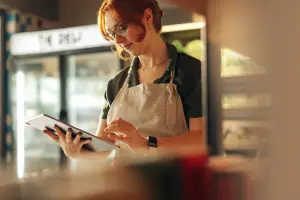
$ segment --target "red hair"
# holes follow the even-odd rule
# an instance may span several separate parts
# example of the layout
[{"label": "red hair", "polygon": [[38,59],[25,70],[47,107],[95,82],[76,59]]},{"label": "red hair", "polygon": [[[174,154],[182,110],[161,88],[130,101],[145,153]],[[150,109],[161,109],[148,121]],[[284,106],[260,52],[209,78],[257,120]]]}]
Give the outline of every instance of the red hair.
[{"label": "red hair", "polygon": [[[158,33],[160,32],[162,27],[161,20],[163,13],[158,4],[157,0],[104,0],[102,4],[98,13],[98,23],[102,36],[107,40],[114,40],[110,36],[106,30],[105,21],[105,12],[110,11],[117,12],[121,19],[120,20],[124,23],[133,23],[143,28],[143,31],[139,37],[139,41],[143,39],[145,35],[146,30],[142,22],[142,18],[144,14],[144,12],[147,8],[151,9],[153,16],[153,25],[155,29]],[[122,57],[122,49],[117,47],[117,52],[120,57]]]}]

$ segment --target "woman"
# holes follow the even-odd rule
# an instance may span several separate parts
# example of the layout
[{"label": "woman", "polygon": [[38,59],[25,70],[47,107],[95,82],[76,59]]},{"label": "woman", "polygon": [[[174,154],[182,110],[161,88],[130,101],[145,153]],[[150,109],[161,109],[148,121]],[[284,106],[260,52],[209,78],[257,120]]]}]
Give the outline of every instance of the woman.
[{"label": "woman", "polygon": [[[141,151],[149,152],[151,148],[155,150],[185,147],[183,145],[201,145],[203,141],[202,125],[203,121],[201,105],[201,67],[200,61],[182,53],[178,53],[173,45],[167,43],[160,37],[162,12],[156,0],[104,0],[99,12],[98,21],[101,32],[106,39],[114,42],[118,53],[122,57],[124,51],[128,52],[134,59],[130,67],[125,68],[109,81],[105,96],[106,104],[101,115],[96,135],[114,141],[121,147],[117,153],[117,157],[125,157],[125,155],[133,155]],[[84,145],[90,140],[80,141],[80,134],[73,140],[71,136],[72,131],[68,130],[65,136],[58,127],[54,127],[58,136],[48,131],[43,131],[60,144],[66,155],[72,158],[99,158],[99,155],[107,155],[112,152],[88,153],[80,148]]]}]

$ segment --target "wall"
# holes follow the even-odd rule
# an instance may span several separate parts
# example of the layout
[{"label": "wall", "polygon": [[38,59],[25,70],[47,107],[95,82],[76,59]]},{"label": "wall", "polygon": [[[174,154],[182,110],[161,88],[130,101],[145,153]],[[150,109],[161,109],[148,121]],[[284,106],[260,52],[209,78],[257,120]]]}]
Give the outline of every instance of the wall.
[{"label": "wall", "polygon": [[[77,26],[91,24],[97,24],[97,13],[102,1],[100,0],[90,0],[86,1],[78,0],[60,0],[59,5],[59,16],[60,22],[63,26],[67,27],[72,26]],[[166,6],[164,3],[163,8],[165,12],[165,16],[163,17],[162,21],[164,25],[168,24],[183,23],[192,21],[192,14],[178,8]]]},{"label": "wall", "polygon": [[20,10],[25,13],[29,13],[34,15],[39,16],[48,20],[58,20],[58,15],[59,17],[58,10],[58,5],[59,0],[11,0],[0,0],[0,4],[3,4],[7,5],[12,8]]},{"label": "wall", "polygon": [[77,26],[91,24],[96,24],[97,22],[97,12],[101,4],[101,0],[90,0],[86,1],[78,0],[60,0],[59,5],[59,16],[60,22],[63,26],[67,27],[72,26]]}]

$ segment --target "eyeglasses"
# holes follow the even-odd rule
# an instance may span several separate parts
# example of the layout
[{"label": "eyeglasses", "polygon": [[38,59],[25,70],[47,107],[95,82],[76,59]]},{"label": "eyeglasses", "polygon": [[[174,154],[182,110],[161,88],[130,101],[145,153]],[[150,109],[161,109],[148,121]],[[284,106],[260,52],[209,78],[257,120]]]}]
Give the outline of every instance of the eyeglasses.
[{"label": "eyeglasses", "polygon": [[115,39],[116,35],[120,36],[121,37],[125,37],[127,33],[128,25],[118,25],[115,29],[115,30],[109,33],[109,36],[114,39]]}]

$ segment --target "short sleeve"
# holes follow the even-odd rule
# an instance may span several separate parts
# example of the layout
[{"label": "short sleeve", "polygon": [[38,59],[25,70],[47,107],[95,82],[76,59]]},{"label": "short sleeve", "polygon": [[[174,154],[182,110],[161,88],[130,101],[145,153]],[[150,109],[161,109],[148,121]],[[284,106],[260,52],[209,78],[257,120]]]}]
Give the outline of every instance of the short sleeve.
[{"label": "short sleeve", "polygon": [[185,100],[185,102],[184,103],[187,109],[186,113],[188,118],[196,118],[201,117],[203,116],[202,109],[202,96],[201,81],[199,81],[195,88],[192,91]]},{"label": "short sleeve", "polygon": [[105,119],[106,121],[108,113],[110,108],[110,106],[108,102],[107,94],[107,90],[104,95],[104,104],[102,106],[102,110],[100,116],[101,119]]}]

